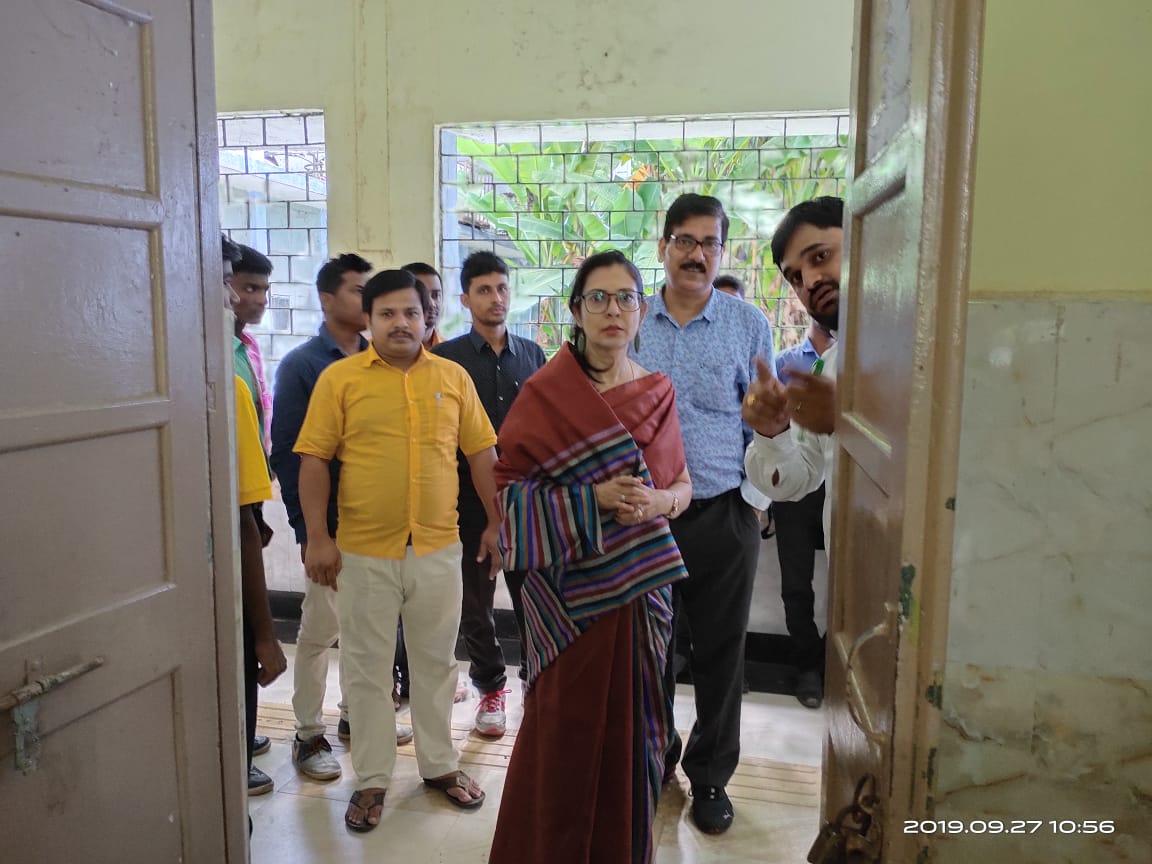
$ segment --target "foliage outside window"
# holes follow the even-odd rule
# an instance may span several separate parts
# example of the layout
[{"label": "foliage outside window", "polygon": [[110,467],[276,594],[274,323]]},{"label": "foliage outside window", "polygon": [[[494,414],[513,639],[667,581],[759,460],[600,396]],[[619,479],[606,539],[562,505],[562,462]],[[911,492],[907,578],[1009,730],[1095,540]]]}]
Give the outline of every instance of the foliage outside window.
[{"label": "foliage outside window", "polygon": [[[616,248],[629,256],[645,276],[649,293],[664,280],[656,249],[668,205],[684,191],[713,195],[722,201],[732,223],[720,270],[743,279],[750,299],[764,311],[776,329],[779,348],[801,340],[807,317],[773,267],[769,243],[776,224],[790,206],[818,195],[843,194],[848,159],[846,114],[840,113],[710,119],[467,126],[441,128],[440,140],[441,222],[440,252],[447,285],[458,284],[458,265],[469,252],[486,248],[513,263],[515,295],[511,320],[517,332],[536,340],[551,354],[563,340],[568,319],[565,295],[581,256]],[[446,329],[463,329],[463,312],[450,306]]]}]

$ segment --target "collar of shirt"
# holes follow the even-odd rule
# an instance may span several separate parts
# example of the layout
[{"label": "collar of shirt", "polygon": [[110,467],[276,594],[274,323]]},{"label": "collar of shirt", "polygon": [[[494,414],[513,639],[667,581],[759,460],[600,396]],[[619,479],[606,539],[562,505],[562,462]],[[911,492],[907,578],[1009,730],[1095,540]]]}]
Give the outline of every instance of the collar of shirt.
[{"label": "collar of shirt", "polygon": [[[488,344],[486,339],[473,327],[468,335],[469,342],[479,354],[483,351],[484,346]],[[506,331],[506,350],[514,356],[518,354],[512,334]]]},{"label": "collar of shirt", "polygon": [[[669,312],[664,297],[664,293],[667,289],[667,285],[664,285],[653,294],[649,302],[650,306],[650,312],[667,320],[678,327],[682,327]],[[713,288],[708,301],[700,312],[683,326],[686,327],[697,320],[714,321],[717,313],[716,308],[717,302],[716,297],[718,292]]]},{"label": "collar of shirt", "polygon": [[416,367],[420,363],[425,362],[430,355],[427,349],[422,345],[420,353],[413,365],[407,370],[401,370],[386,361],[378,354],[373,343],[369,340],[362,366],[367,367],[378,364],[399,374],[406,374]]},{"label": "collar of shirt", "polygon": [[[335,341],[325,324],[321,323],[317,335],[326,349],[336,358],[341,358],[345,356],[343,350]],[[359,346],[361,351],[365,350],[370,343],[363,335],[359,335]]]},{"label": "collar of shirt", "polygon": [[809,338],[805,337],[802,343],[780,352],[775,359],[775,369],[777,378],[783,383],[787,384],[790,377],[789,368],[805,368],[810,369],[815,360],[819,356]]}]

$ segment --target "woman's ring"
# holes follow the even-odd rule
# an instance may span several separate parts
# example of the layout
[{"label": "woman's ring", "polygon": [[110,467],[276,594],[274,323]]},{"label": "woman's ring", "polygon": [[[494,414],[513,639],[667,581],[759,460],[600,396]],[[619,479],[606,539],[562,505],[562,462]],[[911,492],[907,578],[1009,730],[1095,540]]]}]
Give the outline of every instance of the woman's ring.
[{"label": "woman's ring", "polygon": [[750,407],[755,404],[757,398],[755,394],[749,394],[747,398],[747,405]]},{"label": "woman's ring", "polygon": [[622,503],[626,503],[626,496],[622,493],[620,497],[620,502]]}]

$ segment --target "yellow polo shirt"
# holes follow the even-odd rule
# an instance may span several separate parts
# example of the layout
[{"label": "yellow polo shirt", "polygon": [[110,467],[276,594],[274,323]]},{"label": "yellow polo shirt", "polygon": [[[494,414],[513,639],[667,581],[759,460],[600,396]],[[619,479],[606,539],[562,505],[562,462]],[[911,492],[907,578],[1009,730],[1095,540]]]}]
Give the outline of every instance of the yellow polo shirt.
[{"label": "yellow polo shirt", "polygon": [[261,439],[260,427],[251,392],[242,378],[238,374],[235,378],[237,470],[239,506],[244,506],[272,499],[272,489]]},{"label": "yellow polo shirt", "polygon": [[429,554],[459,541],[457,518],[458,484],[457,449],[470,456],[496,444],[497,438],[469,375],[460,365],[424,351],[406,373],[384,362],[370,344],[366,352],[331,363],[318,378],[294,451],[326,460],[340,458],[338,546],[347,552],[379,558],[403,559],[409,535],[416,555]]}]

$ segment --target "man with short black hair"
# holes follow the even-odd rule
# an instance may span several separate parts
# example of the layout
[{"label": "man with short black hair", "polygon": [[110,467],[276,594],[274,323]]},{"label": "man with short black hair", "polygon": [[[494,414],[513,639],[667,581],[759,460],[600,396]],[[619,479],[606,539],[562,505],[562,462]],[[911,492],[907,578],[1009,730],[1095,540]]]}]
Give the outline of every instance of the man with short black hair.
[{"label": "man with short black hair", "polygon": [[[826,489],[822,485],[799,501],[775,500],[772,504],[778,558],[781,576],[781,597],[791,644],[791,661],[798,671],[793,693],[804,707],[815,709],[822,705],[825,646],[815,619],[815,594],[813,588],[816,552],[827,548],[821,520]],[[801,343],[778,354],[775,363],[776,377],[786,386],[794,369],[810,372],[825,362],[822,358],[835,341],[834,332],[812,318],[805,338]]]},{"label": "man with short black hair", "polygon": [[[718,198],[685,193],[669,207],[658,249],[667,276],[664,287],[649,300],[648,313],[640,329],[637,359],[645,368],[666,373],[674,383],[694,497],[671,525],[690,577],[675,586],[678,614],[685,616],[692,645],[691,664],[697,715],[682,761],[692,787],[692,817],[699,828],[708,834],[728,830],[735,815],[725,789],[739,761],[745,638],[760,541],[759,520],[740,492],[745,475],[741,455],[752,434],[741,421],[740,402],[756,374],[756,359],[772,361],[772,328],[761,310],[713,288],[727,238],[729,220]],[[681,742],[675,736],[666,760],[666,779],[673,775]],[[667,664],[667,692],[674,693],[674,665]]]},{"label": "man with short black hair", "polygon": [[[457,679],[454,651],[460,620],[459,534],[456,515],[458,488],[455,454],[464,451],[489,519],[476,554],[495,573],[501,566],[494,466],[496,437],[470,378],[458,365],[428,352],[423,346],[429,301],[425,287],[407,270],[389,270],[376,274],[364,287],[362,298],[372,337],[367,351],[335,362],[320,374],[294,451],[300,455],[300,499],[307,529],[306,567],[309,578],[336,591],[347,699],[356,734],[351,739],[352,763],[360,781],[345,813],[345,825],[353,831],[370,831],[379,823],[396,756],[391,666],[399,616],[405,616],[412,672],[411,697],[417,763],[425,784],[444,793],[450,803],[469,810],[481,806],[485,793],[460,769],[451,734],[452,701]],[[341,457],[337,539],[329,534],[330,459]]]},{"label": "man with short black hair", "polygon": [[422,262],[414,262],[406,265],[402,268],[413,274],[426,288],[429,296],[430,306],[426,321],[427,328],[424,344],[426,348],[431,349],[443,341],[438,329],[438,325],[442,315],[444,298],[442,280],[438,271],[429,264]]},{"label": "man with short black hair", "polygon": [[262,442],[266,453],[270,446],[270,422],[272,410],[272,396],[266,381],[262,354],[254,337],[246,331],[246,326],[257,325],[261,322],[268,306],[270,283],[273,266],[269,258],[251,247],[237,243],[241,255],[233,267],[233,290],[236,298],[233,302],[235,337],[235,368],[244,380],[253,398],[260,425]]},{"label": "man with short black hair", "polygon": [[[506,323],[510,297],[507,263],[491,253],[477,251],[464,260],[461,272],[462,303],[472,316],[471,332],[439,345],[433,353],[459,363],[470,375],[489,419],[497,433],[525,381],[547,362],[543,350],[534,342],[509,333]],[[458,454],[460,493],[458,507],[460,534],[463,547],[461,561],[463,592],[461,628],[470,659],[470,678],[480,696],[475,718],[475,732],[486,737],[501,737],[506,731],[506,663],[495,631],[493,609],[495,583],[475,559],[479,541],[486,524],[486,513],[471,477],[467,459]],[[519,596],[524,573],[505,572],[505,580],[512,600],[523,645],[523,614]]]},{"label": "man with short black hair", "polygon": [[[825,484],[826,491],[822,516],[824,535],[829,544],[835,448],[837,342],[833,342],[822,355],[819,367],[811,370],[791,369],[787,386],[763,372],[744,399],[743,416],[756,433],[744,460],[750,479],[766,494],[776,500],[800,500]],[[779,225],[771,242],[774,261],[813,319],[831,332],[838,327],[843,232],[843,199],[825,196],[793,206]],[[792,421],[806,431],[793,434]]]},{"label": "man with short black hair", "polygon": [[[253,765],[253,756],[268,749],[270,743],[266,736],[256,736],[258,687],[270,685],[286,669],[286,660],[276,637],[268,599],[262,555],[264,540],[257,508],[273,495],[254,402],[245,382],[238,371],[234,375],[236,422],[235,426],[240,561],[241,567],[242,626],[246,754],[248,774],[247,786],[249,795],[261,795],[273,791],[273,781],[266,773]],[[226,237],[221,235],[223,278],[226,304],[234,311],[239,301],[233,286],[235,280],[233,269],[242,259],[241,249]]]},{"label": "man with short black hair", "polygon": [[742,300],[746,300],[746,289],[743,281],[734,275],[728,274],[724,274],[716,277],[713,284],[716,289],[738,298]]},{"label": "man with short black hair", "polygon": [[[318,377],[332,362],[365,350],[368,342],[361,334],[367,325],[362,306],[362,292],[373,266],[357,254],[343,254],[326,262],[317,273],[316,285],[324,319],[317,336],[286,354],[277,371],[272,430],[271,463],[281,486],[281,496],[304,563],[307,549],[307,531],[299,498],[299,456],[293,452]],[[335,591],[306,579],[294,665],[293,704],[297,730],[293,745],[293,761],[299,771],[313,780],[338,779],[342,771],[325,737],[322,710],[328,671],[328,652],[339,636]],[[329,535],[335,538],[338,524],[339,459],[329,462],[331,488],[327,514]],[[344,696],[343,663],[340,667],[341,700],[338,736],[347,741],[352,735]],[[397,725],[398,743],[412,739],[411,727]]]}]

